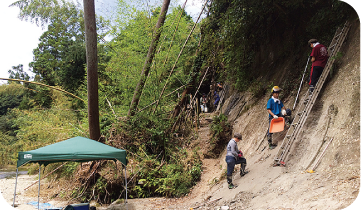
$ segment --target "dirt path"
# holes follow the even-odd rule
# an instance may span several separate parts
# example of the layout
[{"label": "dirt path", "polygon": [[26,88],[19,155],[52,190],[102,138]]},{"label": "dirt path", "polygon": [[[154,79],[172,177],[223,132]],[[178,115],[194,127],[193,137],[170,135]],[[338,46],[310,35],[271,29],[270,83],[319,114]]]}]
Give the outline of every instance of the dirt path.
[{"label": "dirt path", "polygon": [[[235,119],[232,132],[241,132],[244,140],[238,143],[238,147],[244,152],[248,164],[247,169],[251,172],[241,178],[237,172],[234,176],[234,183],[239,186],[232,190],[228,190],[226,181],[221,178],[221,173],[225,168],[224,153],[217,159],[204,159],[201,181],[194,187],[189,195],[179,199],[167,199],[157,200],[164,205],[158,205],[159,209],[218,209],[222,206],[227,206],[231,209],[284,209],[301,210],[306,209],[317,210],[335,210],[347,208],[354,202],[359,193],[360,183],[360,69],[359,54],[352,51],[346,51],[344,55],[344,62],[340,63],[338,73],[323,87],[323,91],[319,96],[305,124],[299,137],[290,150],[290,154],[286,161],[286,167],[273,167],[274,159],[279,149],[268,150],[266,141],[258,148],[268,126],[265,113],[264,103],[254,103],[245,114],[239,116],[239,111],[227,117]],[[329,141],[334,138],[314,173],[305,172],[323,141]],[[352,30],[358,31],[354,36],[350,37],[344,48],[351,46],[359,46],[359,25]],[[207,130],[201,127],[200,129],[201,149],[207,149]],[[281,145],[286,131],[274,135],[274,143]],[[290,98],[285,100],[285,107],[292,107],[294,101]],[[306,95],[307,87],[302,88],[301,96]],[[258,101],[267,101],[268,95]],[[252,99],[243,98],[249,103]],[[361,209],[354,206],[349,209]],[[294,113],[301,111],[296,109]]]},{"label": "dirt path", "polygon": [[[35,197],[31,197],[28,195],[26,195],[26,192],[27,191],[23,190],[32,184],[37,181],[37,175],[19,175],[17,183],[17,193],[15,201],[15,205],[16,209],[25,210],[33,210],[37,209],[37,206],[30,205],[27,203],[33,202],[37,202],[39,198]],[[0,179],[0,187],[1,195],[4,199],[2,203],[0,203],[0,206],[4,208],[12,206],[13,202],[15,185],[15,178],[10,178],[8,179]],[[40,203],[47,203],[51,204],[52,207],[63,207],[65,202],[61,201],[56,201],[54,200],[50,201],[44,200],[44,198],[40,199]]]}]

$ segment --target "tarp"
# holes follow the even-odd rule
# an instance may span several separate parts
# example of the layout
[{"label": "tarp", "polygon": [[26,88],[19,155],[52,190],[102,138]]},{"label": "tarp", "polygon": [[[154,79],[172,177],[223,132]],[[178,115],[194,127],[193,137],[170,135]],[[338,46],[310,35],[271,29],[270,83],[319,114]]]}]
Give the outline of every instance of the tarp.
[{"label": "tarp", "polygon": [[126,156],[126,150],[118,149],[102,143],[86,138],[78,136],[70,139],[66,140],[37,149],[18,153],[17,168],[27,163],[37,163],[42,164],[46,166],[50,163],[70,161],[83,162],[91,161],[96,160],[117,160],[121,161],[125,165],[127,165]]}]

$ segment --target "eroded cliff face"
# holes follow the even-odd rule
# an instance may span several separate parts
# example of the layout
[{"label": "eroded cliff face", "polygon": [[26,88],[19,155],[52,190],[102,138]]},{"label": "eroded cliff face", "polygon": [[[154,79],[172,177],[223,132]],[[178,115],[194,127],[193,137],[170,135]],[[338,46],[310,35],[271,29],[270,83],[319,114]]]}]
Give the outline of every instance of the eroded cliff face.
[{"label": "eroded cliff face", "polygon": [[[353,21],[348,36],[341,49],[342,55],[337,61],[335,66],[323,87],[298,137],[291,148],[288,156],[285,161],[285,167],[274,166],[274,159],[279,150],[279,146],[272,150],[268,148],[266,134],[268,127],[268,115],[266,109],[266,104],[270,96],[270,92],[257,97],[248,91],[240,93],[229,89],[226,95],[225,100],[220,111],[201,115],[201,127],[198,132],[199,138],[192,143],[200,147],[202,154],[206,153],[210,142],[209,123],[213,116],[223,113],[228,116],[228,121],[232,124],[233,133],[238,132],[242,133],[244,139],[238,143],[238,147],[242,150],[247,160],[248,175],[240,177],[238,165],[233,176],[233,183],[239,186],[231,191],[224,177],[226,168],[225,151],[217,158],[203,157],[202,175],[201,180],[191,191],[187,196],[177,199],[152,199],[151,204],[147,204],[147,208],[136,207],[139,209],[149,209],[151,205],[155,207],[164,206],[168,209],[218,209],[222,206],[227,206],[231,209],[248,209],[252,210],[275,209],[293,209],[297,210],[310,209],[343,209],[351,205],[358,195],[360,186],[360,30],[359,19]],[[280,96],[287,108],[292,108],[297,94],[297,89],[286,96]],[[288,130],[273,135],[273,142],[281,145]],[[301,90],[299,103],[303,103],[309,86],[305,82]],[[325,152],[313,174],[306,171],[313,167],[319,156],[324,150]],[[293,66],[286,64],[270,70],[285,72]],[[293,115],[300,111],[300,105],[296,105]],[[323,148],[332,140],[326,150]],[[144,198],[137,205],[144,204]]]},{"label": "eroded cliff face", "polygon": [[[359,20],[353,22],[347,38],[341,49],[342,57],[336,60],[336,64],[324,85],[297,139],[294,143],[287,158],[285,167],[273,167],[273,161],[279,149],[269,150],[267,146],[267,141],[265,137],[268,126],[268,115],[266,109],[266,103],[270,96],[267,94],[263,97],[256,99],[249,93],[229,93],[221,111],[228,115],[228,119],[233,123],[233,132],[241,132],[244,140],[238,144],[246,156],[250,173],[243,177],[235,176],[235,183],[241,186],[234,191],[251,193],[253,198],[242,205],[248,209],[286,208],[299,209],[337,209],[344,208],[351,204],[357,197],[360,185],[360,47],[360,35]],[[281,98],[287,108],[292,108],[297,93],[295,89],[287,98]],[[305,172],[312,168],[325,147],[331,141],[314,173]],[[274,141],[280,146],[288,130],[274,134]],[[305,82],[301,90],[299,103],[303,103],[308,87]],[[298,104],[292,114],[301,111]],[[238,200],[234,196],[228,199]],[[224,152],[220,159],[224,159]],[[282,68],[289,68],[289,65]]]}]

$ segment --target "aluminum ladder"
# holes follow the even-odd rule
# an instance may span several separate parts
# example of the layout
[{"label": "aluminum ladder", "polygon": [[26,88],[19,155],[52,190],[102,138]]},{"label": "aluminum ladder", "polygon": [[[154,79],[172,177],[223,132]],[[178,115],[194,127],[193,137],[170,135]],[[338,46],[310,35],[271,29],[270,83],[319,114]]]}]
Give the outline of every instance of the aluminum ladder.
[{"label": "aluminum ladder", "polygon": [[303,110],[301,112],[297,113],[285,137],[284,138],[280,148],[274,160],[274,166],[285,166],[285,161],[288,155],[292,145],[297,138],[317,98],[330,71],[335,60],[334,58],[339,51],[348,33],[350,26],[349,22],[346,22],[343,27],[338,28],[328,49],[328,53],[330,56],[326,65],[316,85],[312,94],[304,101],[300,101],[301,105],[299,110]]}]

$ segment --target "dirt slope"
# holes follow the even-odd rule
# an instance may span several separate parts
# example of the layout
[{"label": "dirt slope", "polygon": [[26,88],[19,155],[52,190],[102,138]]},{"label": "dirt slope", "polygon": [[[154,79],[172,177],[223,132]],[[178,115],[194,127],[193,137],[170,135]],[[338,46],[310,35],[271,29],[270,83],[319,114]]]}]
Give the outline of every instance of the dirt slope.
[{"label": "dirt slope", "polygon": [[[358,195],[360,184],[360,49],[360,30],[358,21],[354,21],[347,39],[341,49],[343,55],[332,75],[325,84],[306,122],[298,139],[294,144],[286,161],[286,167],[273,167],[273,160],[279,149],[269,150],[264,139],[267,128],[267,116],[265,105],[269,96],[254,102],[250,95],[244,94],[242,98],[229,114],[229,119],[234,122],[233,131],[242,133],[245,139],[238,144],[246,156],[250,173],[241,178],[238,173],[234,177],[234,183],[240,186],[233,190],[229,190],[224,179],[218,185],[196,186],[197,195],[191,195],[186,201],[189,207],[196,207],[203,204],[202,209],[213,209],[218,206],[226,205],[234,209],[342,209],[350,205]],[[325,141],[321,150],[333,138],[314,174],[305,172],[324,141]],[[217,165],[211,170],[220,170],[227,168],[224,159],[226,154],[222,154],[220,158],[212,162]],[[294,95],[284,100],[286,107],[292,108],[294,101]],[[275,141],[281,144],[286,131],[274,136]],[[301,95],[301,103],[307,89],[307,85],[303,85]],[[244,102],[250,107],[248,111],[242,113]],[[227,107],[227,102],[232,101],[230,96],[222,107]],[[199,189],[204,189],[203,193],[199,193]],[[237,107],[243,107],[240,111]],[[210,165],[208,160],[208,171]],[[217,200],[208,204],[207,202]]]},{"label": "dirt slope", "polygon": [[[265,107],[269,96],[267,95],[260,99],[254,99],[250,93],[231,93],[225,102],[221,111],[224,112],[229,103],[236,97],[241,98],[228,113],[228,118],[233,124],[233,132],[241,132],[244,140],[237,144],[245,155],[250,173],[241,178],[238,173],[234,173],[234,184],[238,185],[237,189],[229,190],[225,179],[220,178],[226,168],[224,151],[218,159],[204,159],[201,181],[194,187],[189,195],[179,199],[166,199],[162,198],[135,200],[129,201],[133,209],[218,209],[222,206],[228,206],[233,209],[344,209],[352,203],[358,195],[360,187],[360,36],[359,19],[352,23],[348,36],[341,49],[343,55],[325,84],[298,138],[291,149],[285,167],[274,167],[273,163],[279,147],[273,150],[268,149],[265,134],[268,127],[267,113]],[[332,140],[314,173],[307,173],[306,170],[313,166],[318,151],[323,151],[326,144]],[[201,144],[201,148],[206,149],[207,139],[210,133],[206,125],[199,129]],[[287,98],[281,98],[287,108],[292,108],[295,99],[296,91]],[[287,131],[274,134],[274,141],[280,145]],[[300,96],[300,104],[304,99],[308,86],[304,84]],[[213,113],[206,116],[208,118],[217,113]],[[299,111],[297,106],[293,114]],[[113,206],[108,209],[117,209]]]}]

